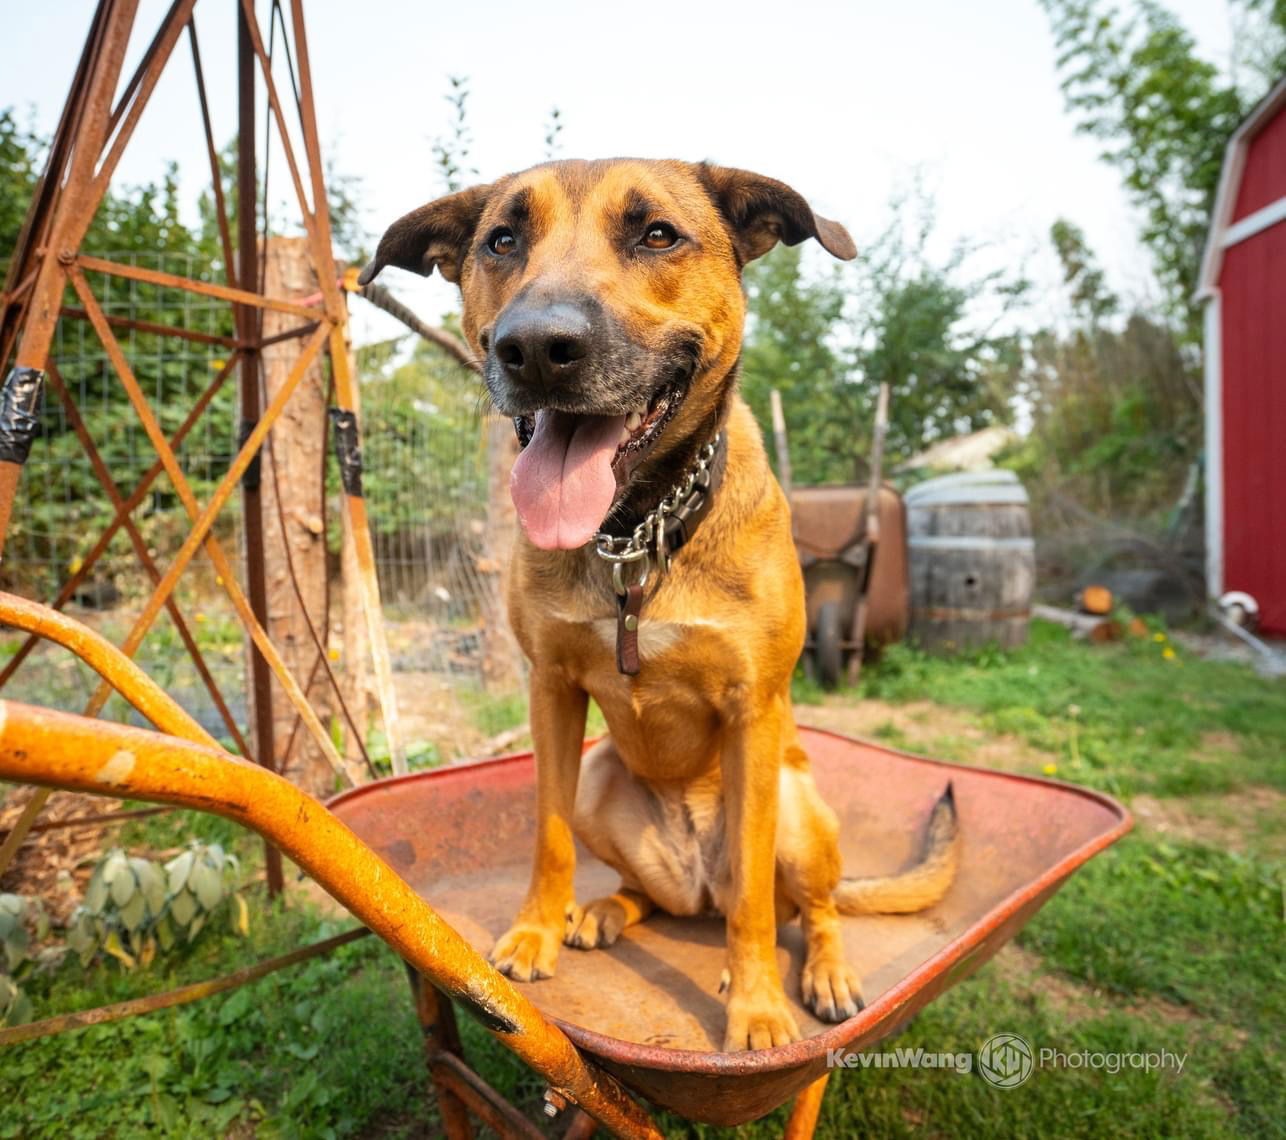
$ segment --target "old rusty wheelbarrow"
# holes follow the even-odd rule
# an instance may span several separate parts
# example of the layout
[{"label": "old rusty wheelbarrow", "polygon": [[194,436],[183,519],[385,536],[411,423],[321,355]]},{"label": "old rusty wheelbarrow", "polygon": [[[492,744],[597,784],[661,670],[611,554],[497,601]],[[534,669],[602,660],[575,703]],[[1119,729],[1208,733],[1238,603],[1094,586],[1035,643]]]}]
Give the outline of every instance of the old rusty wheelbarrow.
[{"label": "old rusty wheelbarrow", "polygon": [[[782,1048],[734,1054],[718,1053],[723,1011],[717,991],[724,958],[721,922],[657,916],[630,930],[610,951],[563,951],[558,977],[528,985],[511,985],[482,956],[515,912],[524,888],[533,835],[534,765],[529,753],[396,777],[344,792],[324,806],[271,772],[200,742],[197,725],[133,664],[100,637],[60,614],[27,604],[0,608],[0,617],[61,642],[98,670],[162,731],[156,732],[0,700],[0,779],[179,805],[222,815],[253,829],[279,847],[407,961],[447,1137],[471,1137],[470,1111],[506,1137],[543,1135],[465,1064],[452,1008],[464,1009],[549,1083],[551,1106],[567,1101],[581,1108],[565,1134],[586,1137],[598,1122],[617,1137],[661,1137],[640,1097],[697,1121],[726,1125],[756,1119],[796,1096],[787,1137],[811,1136],[828,1074],[828,1049],[862,1050],[894,1032],[932,999],[974,972],[1010,939],[1078,866],[1129,830],[1129,815],[1107,796],[1051,781],[949,765],[811,729],[803,733],[820,789],[841,817],[845,864],[850,873],[883,873],[908,861],[925,818],[948,777],[954,784],[964,844],[958,879],[940,905],[918,916],[845,918],[845,941],[870,1003],[854,1019],[825,1026],[795,1007],[805,1040]],[[788,995],[798,995],[802,941],[796,925],[780,932],[778,956]],[[582,851],[576,886],[582,899],[614,888],[610,871]]]},{"label": "old rusty wheelbarrow", "polygon": [[[793,488],[790,496],[793,536],[805,583],[807,619],[805,661],[825,687],[833,688],[851,673],[850,667],[869,646],[883,647],[904,638],[910,613],[905,508],[900,495],[888,485],[879,488],[874,510],[868,513],[869,488],[849,484]],[[876,516],[879,538],[878,549],[869,539],[871,512]]]}]

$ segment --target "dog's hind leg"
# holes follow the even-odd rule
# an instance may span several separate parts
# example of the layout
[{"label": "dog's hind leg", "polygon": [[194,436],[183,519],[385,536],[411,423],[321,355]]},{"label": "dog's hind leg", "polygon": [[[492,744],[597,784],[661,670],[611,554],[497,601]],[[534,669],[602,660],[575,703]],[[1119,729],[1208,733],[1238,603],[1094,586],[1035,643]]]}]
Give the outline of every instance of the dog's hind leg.
[{"label": "dog's hind leg", "polygon": [[674,914],[692,914],[700,908],[700,878],[693,865],[695,858],[689,851],[670,806],[625,767],[610,737],[599,742],[583,758],[573,820],[575,834],[595,856],[621,874],[621,886],[613,893],[570,911],[563,941],[568,945],[587,950],[612,945],[626,928],[644,920],[659,905]]},{"label": "dog's hind leg", "polygon": [[626,928],[644,920],[655,909],[655,905],[645,893],[628,887],[624,878],[620,887],[611,895],[593,900],[582,908],[578,906],[569,914],[565,939],[566,945],[585,950],[612,946]]},{"label": "dog's hind leg", "polygon": [[801,982],[803,1002],[823,1021],[840,1021],[855,1015],[864,1005],[858,977],[846,960],[840,927],[839,912],[833,893],[841,877],[841,861],[838,846],[838,822],[834,813],[820,797],[803,757],[792,757],[789,752],[781,773],[779,823],[777,837],[778,888],[799,911],[806,944],[806,955]]}]

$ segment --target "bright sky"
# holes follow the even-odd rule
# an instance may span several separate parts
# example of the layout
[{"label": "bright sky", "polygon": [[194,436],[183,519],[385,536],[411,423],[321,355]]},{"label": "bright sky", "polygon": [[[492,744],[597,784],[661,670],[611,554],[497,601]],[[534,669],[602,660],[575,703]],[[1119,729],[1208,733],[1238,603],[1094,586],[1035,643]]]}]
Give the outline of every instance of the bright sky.
[{"label": "bright sky", "polygon": [[[1035,0],[866,0],[723,4],[655,0],[646,6],[562,1],[435,4],[398,0],[309,0],[306,8],[323,146],[342,171],[362,176],[366,224],[375,236],[395,217],[442,192],[430,144],[448,129],[447,75],[470,77],[474,164],[483,180],[542,160],[544,123],[553,105],[563,112],[562,155],[706,158],[767,173],[791,183],[820,211],[847,223],[860,245],[883,227],[889,196],[919,171],[938,200],[941,237],[985,239],[1046,285],[1058,281],[1046,238],[1052,220],[1064,215],[1083,226],[1117,288],[1134,297],[1148,294],[1147,264],[1116,172],[1098,161],[1095,141],[1079,136],[1062,106],[1047,19]],[[6,64],[0,76],[0,104],[32,109],[38,130],[52,132],[93,10],[92,0],[57,0],[6,9]],[[207,168],[186,43],[182,41],[117,175],[126,182],[157,179],[167,158],[179,161],[189,201],[203,188]],[[235,132],[235,0],[201,0],[196,10],[217,138],[222,144]],[[1231,24],[1225,0],[1168,0],[1209,59],[1227,64]],[[455,306],[450,287],[399,274],[395,286],[427,317]],[[142,0],[131,56],[138,55],[168,5],[162,0]],[[286,191],[284,164],[273,174],[277,193]]]}]

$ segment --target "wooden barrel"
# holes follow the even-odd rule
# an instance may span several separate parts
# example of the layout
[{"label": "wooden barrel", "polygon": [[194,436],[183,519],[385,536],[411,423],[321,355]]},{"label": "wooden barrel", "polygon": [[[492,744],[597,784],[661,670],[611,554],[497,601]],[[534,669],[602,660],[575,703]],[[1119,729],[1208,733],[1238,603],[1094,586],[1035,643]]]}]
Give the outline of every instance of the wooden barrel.
[{"label": "wooden barrel", "polygon": [[1009,648],[1026,642],[1035,576],[1034,547],[1026,492],[1014,472],[998,469],[942,476],[913,487],[906,495],[911,603],[909,637],[925,648],[948,651],[994,644]]}]

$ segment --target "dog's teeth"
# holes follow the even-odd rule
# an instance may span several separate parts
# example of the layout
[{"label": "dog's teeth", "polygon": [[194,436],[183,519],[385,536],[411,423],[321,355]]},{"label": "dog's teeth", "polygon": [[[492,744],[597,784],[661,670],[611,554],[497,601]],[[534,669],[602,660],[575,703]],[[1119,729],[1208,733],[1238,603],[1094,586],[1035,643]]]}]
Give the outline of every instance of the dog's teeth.
[{"label": "dog's teeth", "polygon": [[634,409],[632,414],[637,416],[641,419],[646,415],[648,408],[646,404],[640,404]]},{"label": "dog's teeth", "polygon": [[630,413],[625,422],[626,429],[630,432],[636,431],[640,427],[643,417],[639,411],[635,410]]},{"label": "dog's teeth", "polygon": [[619,442],[623,444],[627,442],[631,439],[631,432],[628,426],[622,428],[622,430]]}]

